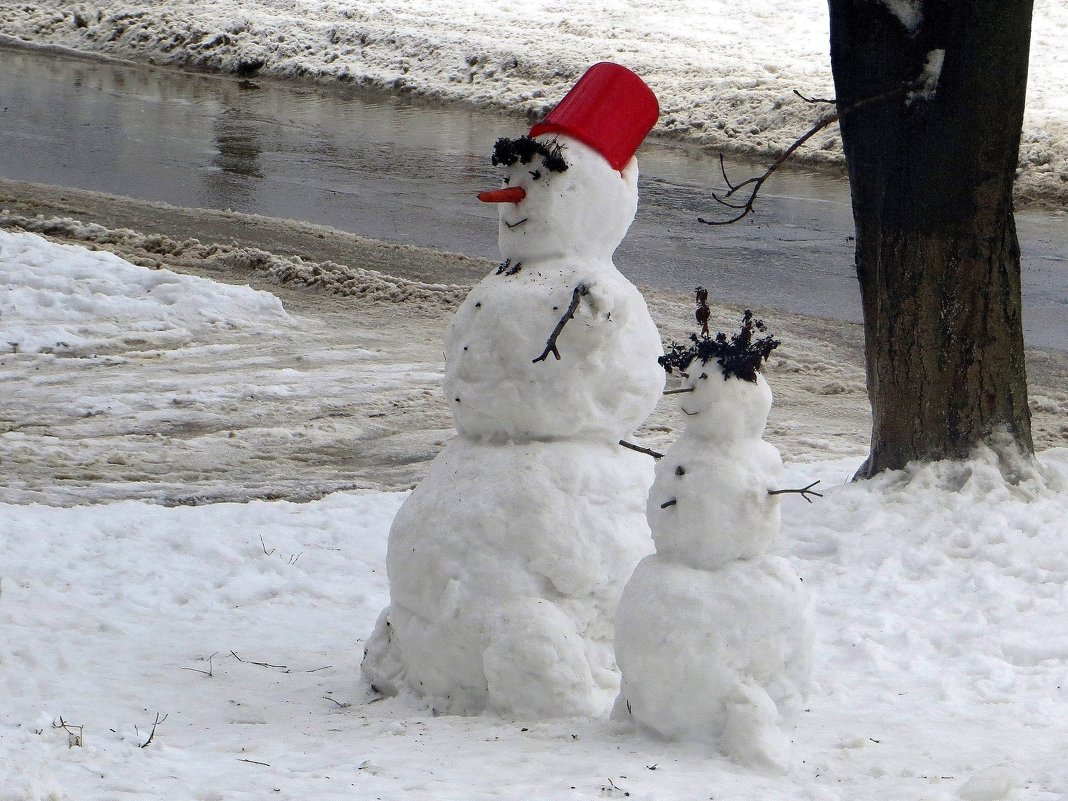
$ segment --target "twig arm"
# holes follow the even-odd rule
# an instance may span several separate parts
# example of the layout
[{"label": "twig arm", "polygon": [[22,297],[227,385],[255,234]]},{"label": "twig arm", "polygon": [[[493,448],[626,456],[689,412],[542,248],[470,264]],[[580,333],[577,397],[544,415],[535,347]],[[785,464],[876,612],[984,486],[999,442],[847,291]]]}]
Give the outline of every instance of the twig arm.
[{"label": "twig arm", "polygon": [[561,357],[557,345],[557,340],[568,321],[572,319],[583,297],[589,294],[590,288],[584,283],[579,283],[572,292],[572,299],[567,310],[556,325],[549,337],[544,350],[537,358],[533,359],[533,364],[546,360],[550,352],[558,361]]},{"label": "twig arm", "polygon": [[619,444],[625,448],[650,456],[656,459],[662,458],[664,454],[648,448],[643,447],[620,439]]},{"label": "twig arm", "polygon": [[812,499],[809,496],[823,497],[822,493],[815,491],[812,488],[821,482],[817,480],[802,488],[788,489],[768,490],[768,495],[791,494],[800,494],[807,502],[812,503]]}]

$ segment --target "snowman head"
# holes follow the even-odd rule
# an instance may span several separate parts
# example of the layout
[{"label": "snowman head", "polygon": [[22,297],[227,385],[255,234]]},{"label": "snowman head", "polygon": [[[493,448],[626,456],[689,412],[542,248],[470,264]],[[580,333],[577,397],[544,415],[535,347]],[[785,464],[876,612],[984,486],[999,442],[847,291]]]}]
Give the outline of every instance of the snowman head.
[{"label": "snowman head", "polygon": [[503,258],[524,261],[572,256],[610,259],[633,220],[637,206],[637,162],[632,156],[622,170],[613,169],[606,159],[594,149],[565,134],[549,133],[536,138],[498,139],[493,161],[504,170],[502,191],[483,193],[480,198],[499,204],[499,244]]},{"label": "snowman head", "polygon": [[500,204],[499,241],[503,257],[518,261],[570,256],[610,258],[632,222],[637,207],[637,166],[633,155],[656,121],[660,110],[652,90],[634,73],[618,64],[604,62],[592,65],[554,109],[523,138],[498,140],[493,163],[505,167],[504,189],[479,194],[481,200]]},{"label": "snowman head", "polygon": [[682,388],[692,388],[692,392],[684,393],[679,407],[686,417],[687,431],[713,440],[751,439],[762,436],[773,401],[771,389],[764,377],[758,373],[755,380],[751,382],[726,374],[717,362],[702,365],[698,362],[691,365],[691,371],[682,376]]},{"label": "snowman head", "polygon": [[692,335],[689,347],[674,342],[659,362],[670,373],[677,369],[682,379],[680,409],[686,416],[687,430],[709,438],[719,440],[761,437],[772,405],[772,392],[759,370],[770,354],[780,343],[770,335],[756,336],[766,331],[764,323],[753,318],[751,311],[745,310],[740,331],[730,337],[721,332],[716,335]]}]

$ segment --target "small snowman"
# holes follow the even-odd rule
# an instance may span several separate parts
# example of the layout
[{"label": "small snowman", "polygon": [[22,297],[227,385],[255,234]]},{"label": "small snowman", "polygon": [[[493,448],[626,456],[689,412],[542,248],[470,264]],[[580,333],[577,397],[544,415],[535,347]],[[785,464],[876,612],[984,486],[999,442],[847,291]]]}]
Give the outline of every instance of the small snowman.
[{"label": "small snowman", "polygon": [[780,490],[783,469],[778,449],[761,439],[772,404],[772,391],[758,369],[778,344],[746,310],[739,334],[709,336],[703,290],[698,289],[698,317],[706,326],[689,347],[674,344],[660,361],[668,372],[678,369],[682,380],[680,409],[687,418],[684,433],[658,463],[646,510],[657,552],[643,559],[626,585],[617,613],[615,651],[623,679],[613,718],[628,719],[668,739],[704,741],[746,765],[784,769],[790,750],[785,728],[800,708],[809,686],[812,636],[806,592],[785,559],[764,552],[779,534],[779,495],[786,491],[817,496],[810,485],[801,490]]},{"label": "small snowman", "polygon": [[481,193],[480,200],[498,205],[502,264],[473,289],[448,327],[443,387],[458,433],[433,462],[426,477],[399,510],[390,532],[387,559],[391,598],[367,644],[362,670],[374,689],[389,695],[405,687],[422,695],[437,711],[542,717],[603,714],[619,689],[612,645],[614,616],[624,581],[652,546],[644,506],[653,471],[649,460],[619,444],[646,419],[662,394],[665,377],[657,362],[664,349],[640,292],[616,270],[611,257],[635,216],[638,166],[633,154],[659,116],[655,96],[638,76],[618,64],[595,64],[529,136],[497,141],[492,162],[503,170],[503,188]]}]

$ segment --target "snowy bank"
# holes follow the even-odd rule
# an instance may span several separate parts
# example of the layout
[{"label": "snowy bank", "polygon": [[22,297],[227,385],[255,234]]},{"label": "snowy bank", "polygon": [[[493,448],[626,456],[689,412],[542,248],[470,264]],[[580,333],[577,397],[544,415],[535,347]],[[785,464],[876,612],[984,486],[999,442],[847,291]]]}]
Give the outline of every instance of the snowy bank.
[{"label": "snowy bank", "polygon": [[[781,776],[743,768],[693,743],[669,744],[599,718],[539,722],[484,716],[435,716],[410,693],[378,700],[358,678],[363,645],[388,597],[385,567],[387,532],[405,493],[337,492],[308,503],[258,501],[169,507],[135,500],[72,506],[0,503],[0,799],[23,801],[104,801],[115,798],[327,801],[341,797],[418,801],[594,799],[761,801],[1059,800],[1068,792],[1068,643],[1063,626],[1068,610],[1068,447],[1040,453],[1040,477],[1006,487],[992,458],[923,467],[856,484],[847,483],[860,458],[792,460],[782,480],[792,487],[820,479],[827,495],[813,504],[785,497],[780,554],[812,595],[816,633],[813,693],[792,732],[793,760]],[[390,329],[369,304],[359,306],[365,327],[383,326],[389,337],[340,348],[292,316],[278,336],[271,303],[249,329],[201,328],[193,342],[133,358],[20,353],[0,358],[2,380],[46,418],[65,374],[85,374],[72,397],[94,393],[102,411],[85,419],[85,425],[114,425],[122,414],[105,409],[113,393],[149,395],[126,412],[149,435],[101,454],[88,496],[136,491],[123,461],[157,439],[167,444],[160,464],[195,454],[218,465],[234,496],[247,497],[261,477],[229,469],[230,450],[250,449],[259,473],[271,471],[270,452],[298,445],[305,477],[321,459],[335,471],[373,436],[366,414],[352,431],[323,429],[334,450],[318,450],[305,393],[331,414],[367,394],[402,418],[441,376],[417,360],[440,328],[411,344],[390,340],[398,326],[415,338],[424,322],[405,316]],[[8,264],[49,263],[52,281],[74,294],[74,267],[101,257],[21,234]],[[105,258],[106,272],[125,276],[126,285],[99,296],[78,323],[105,345],[113,335],[93,322],[142,292],[154,271]],[[274,434],[260,450],[252,450],[246,428],[234,442],[225,432],[249,415]],[[84,454],[92,432],[74,426],[63,431],[68,469]],[[182,278],[181,289],[205,304],[228,289]],[[159,438],[160,422],[191,409],[191,431]],[[191,397],[201,385],[242,397],[241,405]],[[241,289],[231,302],[255,319],[259,295]],[[159,312],[153,298],[140,297],[130,323]],[[243,405],[250,387],[287,405]],[[62,498],[58,484],[36,491],[47,504]],[[769,375],[776,388],[798,383],[788,371]],[[49,460],[44,438],[28,441],[40,461]],[[303,362],[277,345],[297,338]],[[371,351],[389,346],[393,362],[375,362]],[[330,321],[358,328],[350,308]],[[212,439],[213,414],[222,411],[221,436]],[[408,429],[429,428],[427,419],[406,417]]]},{"label": "snowy bank", "polygon": [[491,717],[433,716],[411,696],[376,701],[358,679],[362,642],[388,597],[384,565],[387,528],[404,495],[337,493],[314,503],[261,502],[168,508],[137,502],[66,508],[0,505],[5,551],[0,582],[0,798],[99,801],[126,794],[145,799],[332,799],[344,796],[419,801],[486,799],[683,799],[876,799],[894,801],[1009,798],[1054,801],[1068,792],[1068,643],[1062,625],[1068,610],[1068,449],[1041,455],[1050,483],[1005,487],[985,459],[954,468],[931,467],[859,484],[843,484],[855,461],[819,462],[789,467],[787,481],[821,480],[832,489],[815,505],[786,500],[782,551],[814,597],[817,635],[814,693],[794,732],[794,762],[781,777],[745,770],[692,744],[667,744],[597,719],[535,723]]},{"label": "snowy bank", "polygon": [[173,347],[188,343],[196,335],[212,329],[261,329],[286,325],[289,319],[277,297],[265,292],[223,284],[162,269],[152,270],[134,265],[110,253],[53,243],[31,233],[11,234],[0,229],[0,340],[10,352],[54,352],[71,355],[106,351],[116,346]]},{"label": "snowy bank", "polygon": [[[643,75],[662,101],[658,134],[762,158],[780,152],[814,121],[815,109],[794,95],[833,97],[829,60],[827,9],[824,0],[763,0],[754,4],[693,0],[683,2],[490,4],[479,0],[433,0],[412,4],[326,0],[191,0],[181,3],[132,3],[127,0],[45,0],[41,3],[0,5],[0,32],[15,41],[57,46],[168,65],[252,75],[350,82],[383,90],[537,116],[546,112],[594,60],[615,60]],[[1068,7],[1053,0],[1038,0],[1035,10],[1027,106],[1018,184],[1019,198],[1064,204],[1068,195]],[[797,155],[812,163],[841,164],[842,156],[836,132],[832,128]]]}]

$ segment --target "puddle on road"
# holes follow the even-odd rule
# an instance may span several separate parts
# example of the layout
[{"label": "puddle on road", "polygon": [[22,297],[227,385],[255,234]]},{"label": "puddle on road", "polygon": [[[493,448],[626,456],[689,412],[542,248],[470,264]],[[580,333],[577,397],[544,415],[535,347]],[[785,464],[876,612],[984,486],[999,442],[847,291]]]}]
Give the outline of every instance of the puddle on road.
[{"label": "puddle on road", "polygon": [[[0,173],[9,178],[93,190],[190,207],[226,209],[320,223],[365,236],[496,259],[496,210],[477,202],[473,195],[500,180],[488,157],[496,138],[524,131],[524,120],[479,111],[430,107],[365,93],[342,85],[319,86],[190,74],[143,65],[115,64],[0,47]],[[785,172],[765,185],[759,214],[738,225],[710,228],[695,221],[716,211],[708,193],[722,188],[717,157],[681,146],[650,141],[642,146],[639,216],[616,256],[617,265],[636,283],[684,291],[701,283],[724,301],[853,321],[860,320],[859,296],[853,271],[852,218],[845,181],[802,171]],[[1026,336],[1032,346],[1068,349],[1068,295],[1065,291],[1067,243],[1063,215],[1030,213],[1018,217],[1023,247]],[[756,166],[736,163],[729,167],[738,178],[756,173]]]}]

